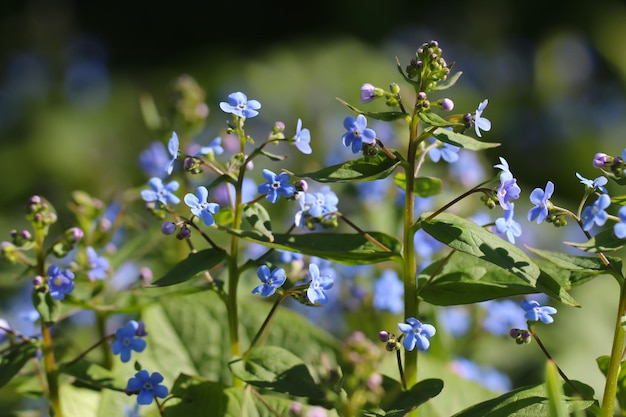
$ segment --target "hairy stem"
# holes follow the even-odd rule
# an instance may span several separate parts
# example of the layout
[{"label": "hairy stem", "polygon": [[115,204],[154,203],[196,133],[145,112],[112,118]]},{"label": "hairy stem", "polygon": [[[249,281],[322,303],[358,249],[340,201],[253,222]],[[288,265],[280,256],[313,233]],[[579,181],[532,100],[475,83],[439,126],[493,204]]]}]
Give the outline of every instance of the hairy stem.
[{"label": "hairy stem", "polygon": [[623,352],[625,343],[624,339],[625,335],[623,326],[621,320],[626,311],[626,285],[621,285],[620,292],[619,306],[616,317],[613,341],[610,358],[609,366],[607,372],[606,379],[601,408],[603,417],[613,417],[615,405],[617,391],[618,379],[621,369],[622,352]]}]

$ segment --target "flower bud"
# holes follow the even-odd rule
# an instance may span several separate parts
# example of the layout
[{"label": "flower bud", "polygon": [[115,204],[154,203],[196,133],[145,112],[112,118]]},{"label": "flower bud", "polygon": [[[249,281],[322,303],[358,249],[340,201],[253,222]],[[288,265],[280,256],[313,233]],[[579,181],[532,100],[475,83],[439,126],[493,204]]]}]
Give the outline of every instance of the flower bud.
[{"label": "flower bud", "polygon": [[593,167],[598,168],[603,168],[607,167],[612,163],[613,159],[614,158],[610,156],[605,153],[597,153],[594,155],[593,162]]},{"label": "flower bud", "polygon": [[450,111],[454,109],[454,103],[451,99],[447,98],[445,98],[440,101],[440,105],[442,109],[446,111]]},{"label": "flower bud", "polygon": [[84,233],[82,229],[77,227],[73,227],[68,229],[67,229],[65,233],[65,236],[68,241],[73,243],[77,243],[84,237]]},{"label": "flower bud", "polygon": [[363,103],[368,103],[372,101],[376,98],[375,91],[376,87],[371,84],[367,83],[366,83],[361,86],[360,90],[361,92],[360,96]]},{"label": "flower bud", "polygon": [[386,342],[389,340],[390,336],[388,332],[386,331],[381,331],[378,333],[378,337],[381,342]]},{"label": "flower bud", "polygon": [[175,223],[171,222],[166,222],[162,224],[161,228],[161,232],[165,235],[169,235],[173,234],[176,230],[176,226]]},{"label": "flower bud", "polygon": [[186,225],[182,227],[181,227],[180,231],[176,234],[176,238],[180,240],[188,239],[191,235],[191,231]]},{"label": "flower bud", "polygon": [[306,180],[300,180],[296,185],[297,190],[304,192],[306,192],[308,189],[308,184]]},{"label": "flower bud", "polygon": [[39,287],[40,286],[44,283],[44,278],[38,275],[33,278],[33,284],[35,287]]},{"label": "flower bud", "polygon": [[285,124],[281,121],[276,121],[272,128],[272,133],[276,134],[284,132],[285,126]]}]

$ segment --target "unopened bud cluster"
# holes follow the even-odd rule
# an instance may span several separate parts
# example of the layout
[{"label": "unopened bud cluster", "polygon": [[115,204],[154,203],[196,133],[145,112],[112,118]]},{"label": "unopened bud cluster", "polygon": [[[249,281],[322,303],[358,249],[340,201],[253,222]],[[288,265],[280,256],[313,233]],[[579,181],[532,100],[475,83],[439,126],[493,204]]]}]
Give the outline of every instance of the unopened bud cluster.
[{"label": "unopened bud cluster", "polygon": [[515,339],[516,343],[520,345],[523,344],[527,344],[531,342],[532,341],[532,337],[530,331],[525,329],[519,329],[515,328],[510,330],[509,334],[511,338]]},{"label": "unopened bud cluster", "polygon": [[410,63],[406,68],[406,72],[409,78],[419,82],[422,87],[427,91],[433,89],[438,82],[445,81],[450,72],[451,68],[442,56],[442,51],[437,41],[431,41],[422,45],[416,52],[416,58],[412,59]]},{"label": "unopened bud cluster", "polygon": [[35,195],[30,198],[27,209],[26,218],[32,223],[35,228],[43,229],[46,228],[57,221],[57,216],[53,207],[42,197]]}]

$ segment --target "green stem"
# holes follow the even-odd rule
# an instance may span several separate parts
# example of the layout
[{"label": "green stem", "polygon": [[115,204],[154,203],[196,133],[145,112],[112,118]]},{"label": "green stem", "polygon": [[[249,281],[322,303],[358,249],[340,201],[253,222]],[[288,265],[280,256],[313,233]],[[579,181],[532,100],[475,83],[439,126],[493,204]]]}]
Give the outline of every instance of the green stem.
[{"label": "green stem", "polygon": [[621,370],[622,353],[624,349],[624,329],[621,320],[626,311],[626,285],[622,285],[620,291],[619,307],[617,313],[615,323],[614,335],[610,358],[609,366],[607,372],[605,385],[601,409],[603,417],[613,417],[617,391],[618,378]]},{"label": "green stem", "polygon": [[243,355],[244,358],[249,354],[251,350],[256,344],[267,328],[271,322],[278,307],[283,300],[289,293],[287,292],[280,295],[275,301],[270,311],[267,316],[262,325],[256,334],[245,353]]}]

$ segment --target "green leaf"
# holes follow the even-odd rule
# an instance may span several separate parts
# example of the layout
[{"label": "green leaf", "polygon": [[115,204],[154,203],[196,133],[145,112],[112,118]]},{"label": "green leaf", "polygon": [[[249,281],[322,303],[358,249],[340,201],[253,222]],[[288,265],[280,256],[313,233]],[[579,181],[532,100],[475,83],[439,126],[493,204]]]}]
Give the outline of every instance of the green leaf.
[{"label": "green leaf", "polygon": [[563,390],[560,381],[560,379],[556,365],[551,359],[546,362],[546,386],[549,403],[549,412],[551,417],[570,417],[565,407],[565,400]]},{"label": "green leaf", "polygon": [[262,205],[257,203],[244,205],[243,213],[248,223],[256,230],[268,238],[270,242],[274,240],[271,230],[271,222],[270,217],[266,209]]},{"label": "green leaf", "polygon": [[230,368],[234,375],[247,383],[257,387],[287,394],[321,400],[325,397],[325,392],[317,385],[304,362],[288,350],[275,346],[267,346],[253,349],[246,358],[238,358],[230,363]]},{"label": "green leaf", "polygon": [[244,231],[220,227],[223,231],[249,241],[261,244],[268,247],[316,256],[347,265],[357,265],[370,264],[393,260],[399,261],[401,257],[401,244],[395,237],[379,232],[364,232],[389,250],[382,248],[366,238],[363,234],[331,233],[283,234],[274,234],[274,239],[271,243],[268,238],[255,231]]},{"label": "green leaf", "polygon": [[[495,398],[472,406],[454,415],[453,417],[529,417],[544,416],[549,408],[549,401],[545,383],[531,386],[518,388],[508,392]],[[565,406],[569,414],[589,408],[593,404],[593,400],[584,400],[580,399],[576,396],[565,396]],[[571,391],[566,384],[561,384],[565,392]]]},{"label": "green leaf", "polygon": [[337,98],[338,101],[340,102],[352,111],[358,114],[362,114],[367,117],[378,120],[385,121],[392,121],[402,119],[408,116],[408,114],[401,112],[369,112],[360,110],[341,99]]},{"label": "green leaf", "polygon": [[2,354],[0,365],[0,388],[6,384],[21,370],[25,363],[34,358],[38,348],[36,344],[28,342],[24,342],[12,346]]},{"label": "green leaf", "polygon": [[[626,410],[626,367],[622,366],[618,375],[617,386],[617,392],[616,397],[619,404],[621,410]],[[607,376],[608,370],[610,363],[610,356],[601,356],[596,359],[597,366],[605,377]]]},{"label": "green leaf", "polygon": [[500,143],[488,143],[479,141],[471,137],[447,129],[437,128],[433,133],[434,137],[443,142],[466,149],[476,151],[497,147],[501,145]]},{"label": "green leaf", "polygon": [[[443,183],[440,178],[432,177],[418,177],[414,181],[413,188],[413,192],[421,197],[428,197],[436,195],[441,193],[443,189]],[[394,179],[394,183],[402,189],[406,189],[406,177],[404,173],[400,172],[395,175]]]},{"label": "green leaf", "polygon": [[417,114],[419,119],[423,121],[431,126],[444,127],[458,126],[462,126],[462,124],[455,122],[449,121],[443,118],[436,113],[435,113],[430,110],[421,111]]},{"label": "green leaf", "polygon": [[109,370],[97,364],[89,362],[85,360],[81,360],[68,366],[62,365],[59,370],[62,373],[72,376],[84,384],[87,384],[95,388],[104,388],[124,392],[127,384],[127,379],[125,380]]},{"label": "green leaf", "polygon": [[[424,230],[437,240],[456,250],[467,253],[496,265],[524,280],[529,285],[536,288],[540,291],[569,305],[577,306],[576,301],[552,279],[546,275],[539,280],[541,273],[539,268],[522,250],[473,222],[450,213],[442,213],[428,221],[422,221],[421,225]],[[423,215],[428,219],[428,213]]]},{"label": "green leaf", "polygon": [[79,388],[69,384],[63,384],[60,388],[60,399],[63,416],[72,417],[96,416],[101,396],[99,392],[92,390],[83,388]]},{"label": "green leaf", "polygon": [[437,396],[443,390],[443,381],[440,379],[425,379],[412,386],[408,391],[402,391],[400,384],[387,377],[383,378],[383,387],[385,391],[385,395],[380,406],[384,410],[384,414],[368,414],[371,415],[381,415],[387,417],[401,417],[405,415],[410,411],[416,408],[420,405]]},{"label": "green leaf", "polygon": [[279,155],[271,153],[263,149],[259,152],[263,155],[269,158],[270,160],[275,161],[282,161],[286,159],[286,156],[284,155]]},{"label": "green leaf", "polygon": [[151,287],[160,287],[172,285],[184,282],[189,280],[199,273],[207,270],[215,266],[225,259],[226,252],[220,249],[208,248],[191,254],[185,259],[178,263],[163,276],[151,284]]},{"label": "green leaf", "polygon": [[[561,268],[573,271],[587,272],[601,274],[611,273],[612,268],[606,266],[598,256],[583,256],[564,253],[562,252],[546,250],[542,250],[526,246],[527,249],[533,253],[551,262]],[[618,270],[621,270],[622,261],[618,258],[611,258],[610,261]]]},{"label": "green leaf", "polygon": [[595,253],[616,251],[622,248],[626,242],[626,240],[617,238],[614,234],[612,229],[607,229],[600,232],[589,240],[583,243],[569,242],[564,242],[565,244],[587,252]]},{"label": "green leaf", "polygon": [[294,175],[301,178],[306,177],[322,183],[362,181],[370,181],[383,178],[389,176],[402,161],[401,155],[396,151],[392,151],[396,158],[394,159],[390,158],[385,152],[379,152],[373,157],[364,157],[347,161],[343,163],[323,168],[319,171],[299,174]]},{"label": "green leaf", "polygon": [[462,74],[462,73],[463,72],[459,71],[450,76],[447,77],[445,81],[438,83],[433,87],[432,86],[431,91],[439,91],[447,89],[453,86],[458,80]]},{"label": "green leaf", "polygon": [[43,291],[33,291],[32,296],[33,305],[40,315],[44,323],[49,326],[55,323],[59,317],[61,310],[61,301],[53,299],[49,291],[41,292]]}]

